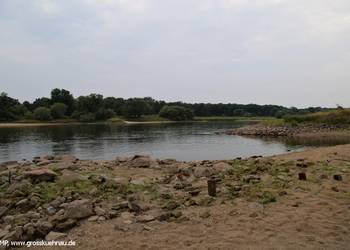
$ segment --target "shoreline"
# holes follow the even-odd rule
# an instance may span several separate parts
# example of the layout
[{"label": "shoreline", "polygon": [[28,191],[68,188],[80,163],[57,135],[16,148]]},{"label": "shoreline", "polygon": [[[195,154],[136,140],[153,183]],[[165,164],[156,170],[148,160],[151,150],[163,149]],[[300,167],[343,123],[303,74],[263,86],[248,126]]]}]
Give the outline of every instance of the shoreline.
[{"label": "shoreline", "polygon": [[[80,160],[70,155],[34,157],[33,161],[4,163],[0,165],[0,239],[13,240],[64,240],[71,239],[77,241],[77,249],[110,249],[117,245],[123,248],[130,248],[130,242],[134,242],[132,249],[140,249],[143,241],[151,248],[171,249],[168,244],[177,249],[184,248],[183,242],[191,242],[200,239],[194,246],[197,250],[208,246],[226,249],[234,244],[243,248],[258,249],[262,247],[268,248],[287,247],[292,243],[298,248],[313,247],[311,248],[345,249],[350,244],[348,223],[350,219],[348,208],[350,204],[350,144],[337,146],[309,149],[304,151],[266,157],[255,156],[243,159],[208,161],[191,161],[187,162],[170,159],[158,160],[146,155],[137,155],[130,157],[118,157],[114,160]],[[208,180],[216,180],[216,195],[208,194]],[[188,231],[181,241],[172,241],[178,233]],[[256,234],[264,238],[264,243],[255,240]],[[307,180],[299,179],[302,172]],[[301,226],[307,219],[308,227]],[[250,234],[253,224],[255,233]],[[101,239],[97,241],[88,240],[95,238]],[[239,236],[233,239],[232,234]],[[312,242],[309,237],[316,238]],[[338,235],[335,240],[332,235]],[[307,233],[308,238],[303,237]]]},{"label": "shoreline", "polygon": [[314,124],[310,125],[286,126],[288,125],[280,126],[272,126],[261,124],[256,124],[254,125],[250,125],[231,130],[225,132],[225,134],[230,135],[234,135],[254,137],[289,138],[305,139],[310,138],[324,138],[322,139],[331,138],[350,138],[350,126],[326,125],[320,125]]}]

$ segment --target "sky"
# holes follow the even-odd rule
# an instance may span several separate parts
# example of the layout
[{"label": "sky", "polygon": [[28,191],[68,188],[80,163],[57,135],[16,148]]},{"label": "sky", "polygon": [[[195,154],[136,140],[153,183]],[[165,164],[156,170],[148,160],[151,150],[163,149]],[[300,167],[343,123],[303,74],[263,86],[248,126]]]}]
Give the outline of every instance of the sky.
[{"label": "sky", "polygon": [[300,107],[316,106],[331,107],[338,105],[350,107],[350,0],[115,0],[0,0],[0,90],[22,101],[49,95],[51,89],[58,87],[70,90],[76,96],[98,93],[108,96],[123,97],[150,97],[167,101],[275,104]]}]

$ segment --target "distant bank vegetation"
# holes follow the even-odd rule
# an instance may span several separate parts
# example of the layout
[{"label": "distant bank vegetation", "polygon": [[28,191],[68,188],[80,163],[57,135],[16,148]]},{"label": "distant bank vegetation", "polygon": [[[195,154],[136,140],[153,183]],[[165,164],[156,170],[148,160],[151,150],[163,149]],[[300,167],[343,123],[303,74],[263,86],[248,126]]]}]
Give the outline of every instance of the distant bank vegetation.
[{"label": "distant bank vegetation", "polygon": [[84,122],[103,121],[118,116],[122,116],[132,120],[142,120],[142,116],[156,116],[165,119],[178,121],[181,120],[191,120],[194,116],[217,117],[222,117],[226,116],[235,117],[277,117],[275,118],[290,117],[287,119],[303,119],[303,115],[309,117],[309,114],[327,110],[319,107],[311,107],[306,109],[288,108],[276,105],[236,104],[185,103],[181,102],[168,102],[155,100],[151,97],[139,98],[131,98],[127,99],[111,97],[104,97],[99,94],[92,94],[75,98],[68,90],[55,88],[51,92],[50,97],[41,97],[32,102],[27,101],[21,102],[3,92],[0,96],[0,122],[24,120],[28,121],[35,120],[42,121],[71,120]]}]

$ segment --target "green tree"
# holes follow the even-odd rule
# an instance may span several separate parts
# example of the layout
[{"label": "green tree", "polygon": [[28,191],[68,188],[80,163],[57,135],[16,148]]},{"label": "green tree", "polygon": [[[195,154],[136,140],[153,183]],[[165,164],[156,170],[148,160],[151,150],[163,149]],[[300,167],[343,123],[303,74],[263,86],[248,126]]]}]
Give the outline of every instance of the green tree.
[{"label": "green tree", "polygon": [[34,110],[34,118],[41,121],[47,121],[52,119],[50,109],[45,107],[39,107]]},{"label": "green tree", "polygon": [[18,100],[14,99],[10,97],[5,93],[4,92],[0,94],[0,121],[5,121],[14,120],[17,118],[15,113],[14,115],[13,110],[14,112],[13,108],[19,104]]},{"label": "green tree", "polygon": [[62,103],[66,105],[67,106],[67,110],[66,111],[68,115],[71,115],[73,113],[74,109],[74,98],[73,96],[68,90],[55,88],[51,92],[51,104],[60,103]]},{"label": "green tree", "polygon": [[189,120],[193,119],[193,111],[190,109],[185,107],[179,106],[165,106],[160,110],[159,115],[159,116],[165,118],[176,121],[180,121]]},{"label": "green tree", "polygon": [[97,121],[98,120],[106,120],[113,117],[115,114],[115,112],[111,109],[101,108],[96,112],[95,116]]},{"label": "green tree", "polygon": [[141,98],[131,98],[130,100],[129,98],[123,108],[123,114],[127,117],[135,117],[137,118],[143,116],[141,115],[146,115],[150,113],[151,112],[151,108],[149,104],[144,100]]},{"label": "green tree", "polygon": [[63,103],[56,103],[51,106],[51,116],[55,119],[60,119],[64,118],[67,111],[67,105],[66,105]]}]

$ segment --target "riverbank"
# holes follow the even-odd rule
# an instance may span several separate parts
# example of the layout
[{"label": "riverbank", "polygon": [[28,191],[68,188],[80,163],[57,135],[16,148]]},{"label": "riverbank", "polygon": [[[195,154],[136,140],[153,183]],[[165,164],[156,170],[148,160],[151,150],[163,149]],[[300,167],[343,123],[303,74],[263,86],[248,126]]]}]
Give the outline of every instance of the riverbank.
[{"label": "riverbank", "polygon": [[294,126],[289,124],[285,125],[274,125],[276,126],[267,125],[263,123],[256,124],[247,126],[227,131],[226,130],[226,134],[231,135],[249,136],[266,137],[283,137],[306,138],[336,138],[334,137],[350,138],[350,127],[346,125],[347,126],[337,125],[329,125],[307,124],[301,124]]},{"label": "riverbank", "polygon": [[56,120],[47,122],[31,120],[26,120],[10,122],[4,122],[0,123],[0,128],[21,127],[49,126],[75,125],[94,124],[151,124],[172,123],[195,122],[208,122],[221,121],[244,122],[259,122],[269,120],[274,120],[270,117],[227,117],[223,116],[219,117],[214,116],[212,117],[196,117],[192,120],[188,121],[173,121],[157,116],[151,115],[149,116],[145,116],[138,118],[132,118],[116,117],[103,121],[90,122],[88,123],[70,119],[64,120]]},{"label": "riverbank", "polygon": [[[121,249],[201,249],[205,248],[228,249],[233,246],[237,249],[269,249],[273,248],[290,249],[347,249],[350,243],[350,213],[350,145],[316,149],[272,157],[255,157],[225,161],[203,161],[181,162],[174,160],[159,160],[146,156],[119,157],[112,161],[101,161],[79,160],[72,156],[47,156],[23,162],[10,162],[0,165],[0,239],[16,240],[55,239],[76,241],[76,249],[110,249],[117,246]],[[214,178],[217,183],[217,196],[208,196],[207,180]]]}]

